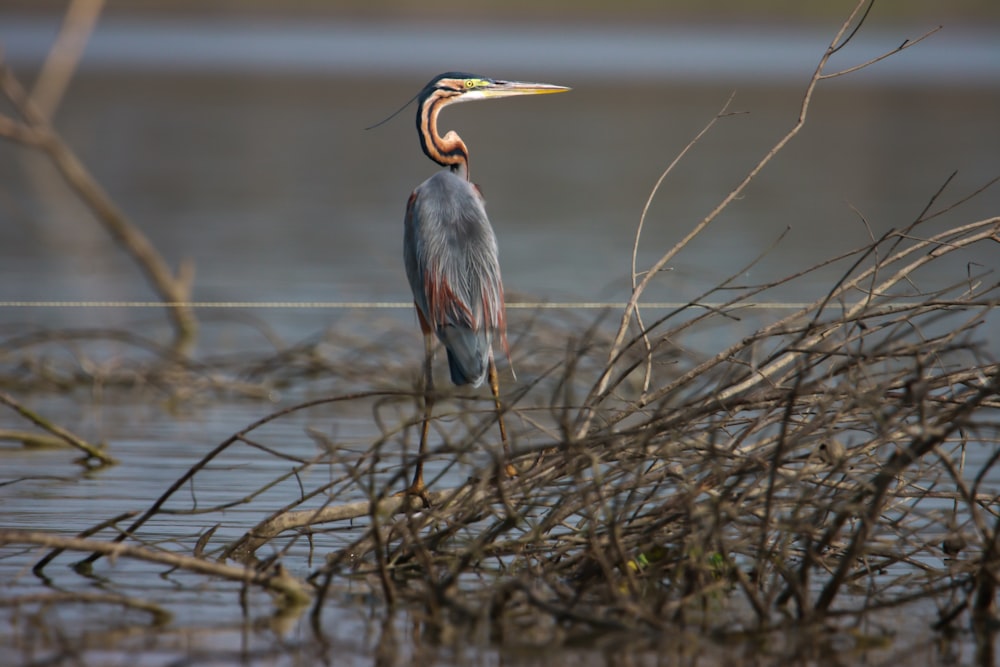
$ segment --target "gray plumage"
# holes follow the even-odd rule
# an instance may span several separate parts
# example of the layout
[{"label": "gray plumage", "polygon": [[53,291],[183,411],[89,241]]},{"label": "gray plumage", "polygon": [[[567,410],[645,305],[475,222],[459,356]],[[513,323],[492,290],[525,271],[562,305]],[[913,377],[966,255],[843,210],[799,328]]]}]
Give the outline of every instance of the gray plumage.
[{"label": "gray plumage", "polygon": [[460,175],[447,170],[435,174],[415,189],[408,203],[404,226],[404,258],[407,276],[426,333],[433,332],[446,348],[452,381],[458,385],[480,386],[487,375],[494,334],[499,335],[506,349],[504,304],[496,238],[487,218],[482,197],[477,188]]},{"label": "gray plumage", "polygon": [[466,145],[454,130],[440,136],[436,125],[441,110],[451,104],[467,101],[563,92],[569,88],[547,84],[498,80],[459,72],[447,72],[432,79],[414,99],[418,101],[416,126],[422,149],[427,157],[448,170],[437,173],[415,189],[408,200],[404,225],[404,264],[424,336],[425,350],[423,409],[418,455],[415,462],[413,480],[405,493],[418,495],[429,505],[422,473],[435,397],[433,389],[433,333],[446,347],[451,378],[455,384],[479,386],[488,378],[495,406],[500,438],[507,462],[502,471],[507,476],[516,476],[503,418],[504,411],[492,349],[494,337],[498,337],[509,360],[503,295],[496,239],[487,217],[480,191],[469,180],[469,155]]}]

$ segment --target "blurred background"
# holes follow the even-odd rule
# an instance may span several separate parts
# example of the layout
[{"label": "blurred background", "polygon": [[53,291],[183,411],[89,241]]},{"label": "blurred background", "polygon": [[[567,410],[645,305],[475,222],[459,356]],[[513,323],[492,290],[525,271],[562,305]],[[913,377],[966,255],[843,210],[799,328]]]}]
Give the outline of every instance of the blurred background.
[{"label": "blurred background", "polygon": [[[481,185],[500,245],[505,284],[512,301],[608,301],[628,297],[631,246],[643,206],[661,171],[724,106],[730,113],[687,156],[663,185],[650,208],[639,249],[640,269],[661,255],[716,205],[795,122],[807,79],[854,3],[650,1],[621,2],[384,2],[134,0],[107,2],[53,122],[111,196],[172,264],[193,260],[195,300],[402,302],[410,300],[401,260],[403,210],[410,191],[438,168],[420,153],[411,107],[378,129],[364,130],[394,112],[437,73],[450,70],[572,86],[572,94],[451,108],[442,115],[442,130],[456,129],[470,146],[472,178]],[[863,71],[821,83],[805,129],[735,203],[671,265],[646,298],[686,302],[735,273],[742,286],[774,280],[866,243],[871,235],[911,223],[953,171],[957,173],[940,204],[966,196],[1000,173],[1000,4],[989,0],[945,2],[879,1],[853,43],[832,59],[832,69],[852,67],[943,25],[930,39]],[[40,155],[7,140],[0,147],[0,301],[152,299],[151,288]],[[7,63],[29,89],[57,35],[68,3],[7,0],[0,10],[0,38]],[[127,325],[140,316],[130,310],[6,310],[0,316],[8,322]],[[801,300],[824,294],[844,268],[835,265],[773,292],[770,299]],[[330,311],[303,310],[270,317],[293,338],[308,335],[331,323]],[[994,188],[940,221],[969,221],[1000,212],[1000,195]],[[996,266],[995,256],[957,259],[948,283],[966,276],[968,261]],[[410,324],[413,312],[402,308],[395,316]]]}]

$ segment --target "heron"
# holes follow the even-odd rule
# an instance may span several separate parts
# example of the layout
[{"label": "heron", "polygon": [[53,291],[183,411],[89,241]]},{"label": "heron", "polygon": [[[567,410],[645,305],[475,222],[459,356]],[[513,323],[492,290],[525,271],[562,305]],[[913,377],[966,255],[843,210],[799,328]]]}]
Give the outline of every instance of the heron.
[{"label": "heron", "polygon": [[470,180],[468,147],[453,129],[442,136],[438,131],[438,116],[444,107],[461,102],[498,99],[512,96],[558,93],[570,90],[566,87],[541,83],[499,80],[461,72],[446,72],[430,80],[414,99],[418,102],[416,124],[422,151],[433,161],[445,168],[419,185],[408,198],[404,222],[404,264],[425,343],[423,413],[418,454],[412,482],[404,494],[425,495],[423,467],[434,400],[433,370],[434,336],[445,346],[451,381],[456,385],[478,387],[488,379],[494,402],[505,459],[504,472],[511,477],[517,471],[512,468],[493,350],[494,341],[498,339],[509,361],[504,298],[496,238],[485,211],[483,194]]}]

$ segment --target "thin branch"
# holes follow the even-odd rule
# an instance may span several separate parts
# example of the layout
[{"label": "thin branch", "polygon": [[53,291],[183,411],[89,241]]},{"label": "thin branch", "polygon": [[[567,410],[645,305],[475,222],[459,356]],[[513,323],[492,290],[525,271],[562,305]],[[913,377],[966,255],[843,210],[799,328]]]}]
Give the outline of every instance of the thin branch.
[{"label": "thin branch", "polygon": [[243,567],[237,567],[184,555],[154,550],[145,547],[63,536],[33,531],[0,529],[0,544],[29,544],[43,546],[64,551],[77,551],[98,553],[113,558],[130,558],[143,561],[162,564],[188,571],[251,584],[282,594],[289,603],[301,604],[309,600],[310,596],[306,584],[285,572],[265,573]]},{"label": "thin branch", "polygon": [[831,79],[850,74],[866,68],[901,52],[917,44],[941,30],[944,26],[939,26],[912,40],[906,40],[899,46],[894,49],[855,66],[842,70],[820,76],[819,80]]},{"label": "thin branch", "polygon": [[[737,186],[704,218],[649,268],[643,280],[635,287],[622,316],[621,324],[607,356],[609,361],[591,393],[591,397],[603,394],[610,379],[613,365],[611,361],[616,357],[626,336],[631,320],[643,292],[655,275],[708,226],[736,199],[741,196],[747,187],[770,162],[800,131],[805,123],[815,89],[830,58],[867,1],[861,0],[832,39],[827,50],[820,59],[807,85],[802,100],[798,117],[793,126],[765,155],[747,174]],[[577,433],[578,438],[583,436],[590,427],[594,410],[591,406]]]},{"label": "thin branch", "polygon": [[104,451],[102,446],[92,444],[60,426],[49,421],[23,405],[5,392],[0,392],[0,403],[8,406],[36,425],[70,446],[79,450],[87,456],[80,461],[85,465],[90,465],[95,459],[99,465],[112,465],[116,463],[115,459]]},{"label": "thin branch", "polygon": [[81,57],[104,6],[104,0],[72,0],[63,18],[63,23],[55,43],[51,49],[33,88],[30,96],[33,103],[43,117],[51,120],[73,76]]}]

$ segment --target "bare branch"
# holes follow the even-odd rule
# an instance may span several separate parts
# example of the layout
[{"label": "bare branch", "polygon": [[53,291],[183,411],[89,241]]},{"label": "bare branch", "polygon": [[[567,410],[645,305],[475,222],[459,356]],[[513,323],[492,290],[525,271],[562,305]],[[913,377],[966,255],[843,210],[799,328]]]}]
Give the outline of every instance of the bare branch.
[{"label": "bare branch", "polygon": [[[0,59],[0,89],[24,118],[31,133],[32,143],[47,154],[67,182],[94,213],[108,232],[136,262],[167,307],[175,327],[174,349],[183,353],[193,344],[197,328],[196,319],[188,303],[190,295],[190,268],[179,272],[176,277],[145,235],[125,216],[49,123],[44,112],[35,105],[4,62]],[[15,138],[21,134],[16,125],[8,128],[8,138]]]},{"label": "bare branch", "polygon": [[103,447],[89,443],[78,436],[40,416],[17,401],[12,396],[0,391],[0,403],[8,406],[36,425],[72,447],[76,448],[86,455],[81,462],[85,465],[90,465],[92,460],[96,460],[101,465],[112,465],[116,463],[115,459],[103,451]]},{"label": "bare branch", "polygon": [[265,573],[242,567],[237,567],[193,557],[161,551],[155,551],[144,547],[105,542],[97,540],[66,537],[40,532],[3,529],[0,533],[0,544],[31,544],[68,551],[96,552],[111,558],[128,558],[161,564],[196,573],[209,575],[260,586],[283,595],[289,603],[302,604],[311,598],[305,584],[283,571]]}]

